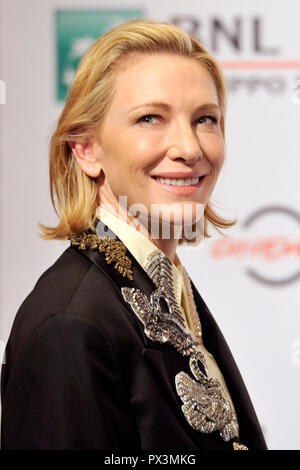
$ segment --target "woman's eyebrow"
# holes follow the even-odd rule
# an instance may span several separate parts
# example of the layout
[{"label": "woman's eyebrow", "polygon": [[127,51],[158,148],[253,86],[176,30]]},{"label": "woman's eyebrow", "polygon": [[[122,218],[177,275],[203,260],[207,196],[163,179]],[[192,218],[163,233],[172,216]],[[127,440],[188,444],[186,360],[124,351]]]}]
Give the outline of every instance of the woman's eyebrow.
[{"label": "woman's eyebrow", "polygon": [[[169,110],[171,109],[171,105],[161,102],[150,102],[142,104],[141,104],[132,108],[129,110],[130,112],[143,107],[159,107],[164,109]],[[200,105],[196,108],[194,112],[209,110],[213,109],[220,110],[219,106],[215,103],[205,103]]]},{"label": "woman's eyebrow", "polygon": [[130,111],[132,111],[142,107],[160,107],[168,110],[172,107],[166,103],[160,102],[149,102],[147,103],[141,104],[130,109]]},{"label": "woman's eyebrow", "polygon": [[218,104],[214,103],[206,103],[201,105],[196,108],[195,112],[202,111],[211,110],[215,110],[220,111],[220,108]]}]

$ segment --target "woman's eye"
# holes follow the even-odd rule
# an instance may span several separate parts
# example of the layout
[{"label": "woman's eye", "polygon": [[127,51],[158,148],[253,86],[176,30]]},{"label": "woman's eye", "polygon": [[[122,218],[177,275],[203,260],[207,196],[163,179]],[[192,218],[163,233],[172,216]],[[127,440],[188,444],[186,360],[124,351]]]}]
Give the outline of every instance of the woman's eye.
[{"label": "woman's eye", "polygon": [[149,114],[150,115],[145,115],[140,118],[139,118],[137,122],[148,123],[146,124],[150,123],[149,124],[153,123],[155,119],[159,119],[161,117],[157,115],[153,115]]},{"label": "woman's eye", "polygon": [[215,124],[215,126],[218,122],[218,119],[214,116],[207,115],[209,116],[203,116],[199,118],[196,122],[202,124]]}]

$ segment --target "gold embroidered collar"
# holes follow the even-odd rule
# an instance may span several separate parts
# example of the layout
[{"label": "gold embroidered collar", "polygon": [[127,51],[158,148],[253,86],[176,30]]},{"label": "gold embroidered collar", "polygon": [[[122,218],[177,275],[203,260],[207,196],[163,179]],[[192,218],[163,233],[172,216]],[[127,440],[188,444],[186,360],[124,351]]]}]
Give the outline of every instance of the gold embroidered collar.
[{"label": "gold embroidered collar", "polygon": [[96,234],[89,233],[85,231],[78,234],[73,234],[69,236],[71,245],[76,246],[81,250],[86,250],[88,249],[97,250],[105,255],[105,261],[109,264],[114,263],[114,267],[123,277],[127,277],[128,279],[133,280],[132,261],[126,254],[127,248],[121,241],[107,237],[100,237]]}]

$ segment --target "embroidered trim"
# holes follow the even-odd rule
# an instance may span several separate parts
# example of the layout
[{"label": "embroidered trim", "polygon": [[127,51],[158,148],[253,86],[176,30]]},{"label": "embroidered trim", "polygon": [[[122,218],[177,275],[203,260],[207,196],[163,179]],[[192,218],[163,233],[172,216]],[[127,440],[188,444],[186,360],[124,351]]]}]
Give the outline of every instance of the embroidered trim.
[{"label": "embroidered trim", "polygon": [[196,338],[200,344],[203,342],[202,337],[202,328],[200,323],[199,316],[197,311],[190,279],[184,267],[182,265],[182,273],[184,281],[186,288],[186,292],[189,306],[189,310],[191,315],[191,327],[194,334]]},{"label": "embroidered trim", "polygon": [[133,280],[132,261],[126,254],[127,247],[120,241],[107,237],[101,238],[96,234],[90,234],[85,231],[78,234],[71,234],[69,238],[71,245],[76,246],[81,250],[92,249],[105,254],[105,260],[108,264],[115,263],[114,267],[123,277],[127,277],[128,279]]}]

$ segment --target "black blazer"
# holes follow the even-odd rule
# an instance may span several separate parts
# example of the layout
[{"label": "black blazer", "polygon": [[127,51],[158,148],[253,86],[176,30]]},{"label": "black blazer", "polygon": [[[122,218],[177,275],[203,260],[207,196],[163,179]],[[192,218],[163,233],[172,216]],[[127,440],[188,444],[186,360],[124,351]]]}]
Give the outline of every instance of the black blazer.
[{"label": "black blazer", "polygon": [[[2,413],[1,433],[2,449],[80,449],[147,450],[157,449],[174,450],[201,450],[232,449],[232,442],[224,442],[217,431],[207,435],[195,430],[187,422],[181,409],[182,402],[175,389],[175,375],[182,370],[191,375],[187,357],[183,357],[170,345],[151,341],[144,333],[143,325],[121,294],[121,286],[136,287],[149,297],[156,286],[128,250],[126,254],[132,261],[134,280],[125,279],[111,264],[106,263],[104,254],[91,249],[83,251],[71,245],[49,269],[45,271],[21,306],[16,316],[6,348],[6,362],[2,367],[1,385]],[[266,449],[265,441],[249,396],[232,355],[212,315],[192,282],[193,292],[202,327],[204,344],[213,355],[225,379],[236,410],[240,431],[240,441],[250,449]]]}]

